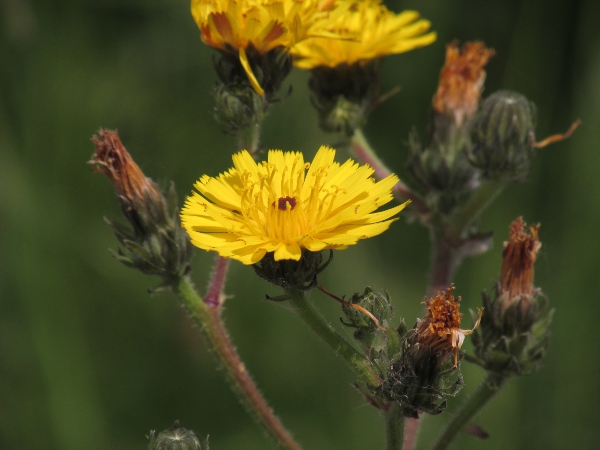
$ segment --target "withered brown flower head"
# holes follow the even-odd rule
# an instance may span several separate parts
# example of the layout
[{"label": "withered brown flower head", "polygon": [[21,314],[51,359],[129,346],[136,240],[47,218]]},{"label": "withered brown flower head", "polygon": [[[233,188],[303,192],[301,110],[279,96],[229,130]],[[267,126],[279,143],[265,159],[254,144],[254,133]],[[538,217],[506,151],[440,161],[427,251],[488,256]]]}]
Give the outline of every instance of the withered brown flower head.
[{"label": "withered brown flower head", "polygon": [[500,274],[500,294],[508,293],[508,298],[514,298],[518,296],[531,296],[534,292],[534,264],[536,260],[538,252],[542,245],[538,238],[539,224],[529,227],[529,234],[526,229],[526,224],[520,216],[510,226],[510,230],[509,241],[504,243],[503,257]]},{"label": "withered brown flower head", "polygon": [[122,144],[117,131],[113,130],[100,129],[97,134],[92,137],[96,150],[91,159],[88,163],[95,166],[95,170],[100,172],[107,176],[116,189],[119,196],[130,203],[143,201],[146,195],[152,198],[157,198],[161,197],[151,181],[146,177],[140,168],[135,162]]},{"label": "withered brown flower head", "polygon": [[481,318],[482,310],[479,308],[479,317],[474,327],[470,330],[465,330],[460,328],[460,324],[462,315],[459,311],[459,304],[462,297],[454,297],[451,292],[456,288],[452,285],[445,291],[440,291],[435,298],[432,298],[423,302],[427,308],[427,312],[425,316],[417,325],[417,343],[431,347],[434,353],[438,353],[441,360],[452,353],[454,354],[454,367],[457,367],[458,357],[458,352],[464,341],[465,336],[471,334],[478,326]]},{"label": "withered brown flower head", "polygon": [[453,117],[455,125],[459,127],[465,124],[477,109],[486,74],[483,68],[494,54],[494,50],[486,48],[482,42],[473,42],[465,43],[460,50],[456,40],[446,46],[446,60],[441,72],[438,88],[433,100],[433,107],[435,112]]}]

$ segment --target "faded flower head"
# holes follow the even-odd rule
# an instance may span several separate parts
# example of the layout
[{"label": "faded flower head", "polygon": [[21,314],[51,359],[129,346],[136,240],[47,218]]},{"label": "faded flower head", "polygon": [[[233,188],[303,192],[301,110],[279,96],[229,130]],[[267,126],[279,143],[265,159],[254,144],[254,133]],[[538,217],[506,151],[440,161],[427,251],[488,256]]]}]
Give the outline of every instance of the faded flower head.
[{"label": "faded flower head", "polygon": [[436,113],[452,117],[455,125],[459,127],[463,126],[475,112],[478,106],[486,75],[483,69],[489,60],[494,54],[494,50],[486,48],[482,42],[473,42],[465,43],[460,49],[456,41],[447,45],[445,64],[441,71],[438,89],[433,99],[433,108]]},{"label": "faded flower head", "polygon": [[[250,48],[262,56],[278,48],[285,52],[295,44],[311,35],[318,35],[320,29],[336,16],[336,2],[312,0],[301,1],[295,0],[192,0],[191,5],[192,16],[200,29],[203,42],[212,47],[237,56],[257,93],[262,95],[263,90],[252,70],[247,53]],[[340,8],[337,13],[344,11]]]},{"label": "faded flower head", "polygon": [[106,175],[115,188],[121,205],[122,212],[131,227],[126,226],[107,220],[123,248],[114,256],[126,266],[136,268],[147,274],[158,275],[166,279],[188,272],[192,248],[184,231],[181,227],[177,215],[177,198],[173,184],[166,197],[152,180],[147,178],[124,147],[116,131],[101,129],[92,139],[96,149],[88,163],[94,165],[96,170]]},{"label": "faded flower head", "polygon": [[[398,402],[405,417],[419,418],[421,411],[433,415],[442,413],[446,406],[446,398],[455,396],[463,386],[462,376],[458,367],[458,353],[466,335],[471,334],[478,327],[480,318],[478,318],[472,330],[465,330],[460,328],[462,314],[459,311],[460,296],[456,298],[451,294],[455,287],[451,286],[446,291],[439,292],[437,296],[424,302],[427,308],[424,318],[418,321],[412,329],[405,333],[403,325],[397,331],[402,340],[400,352],[388,355],[392,359],[384,365],[386,372],[381,385],[370,390],[384,399]],[[451,370],[449,360],[451,355],[454,356]]]},{"label": "faded flower head", "polygon": [[508,298],[513,298],[519,296],[532,296],[534,292],[534,264],[536,260],[538,252],[542,245],[538,238],[539,224],[529,227],[529,234],[526,229],[526,224],[520,216],[511,224],[510,228],[509,241],[504,243],[504,247],[502,263],[500,273],[500,294],[508,293]]},{"label": "faded flower head", "polygon": [[520,216],[510,226],[509,240],[505,242],[499,281],[489,294],[482,294],[485,308],[480,328],[473,334],[476,362],[489,371],[506,376],[520,376],[535,373],[541,366],[541,362],[548,348],[550,333],[550,328],[554,310],[548,307],[548,301],[539,288],[534,287],[534,266],[541,243],[538,239],[539,225],[528,227]]},{"label": "faded flower head", "polygon": [[361,166],[350,159],[341,165],[334,161],[335,150],[322,145],[311,164],[305,163],[302,153],[269,150],[268,161],[257,163],[245,149],[233,156],[234,167],[215,178],[204,174],[195,185],[198,191],[189,196],[181,213],[181,220],[194,245],[208,251],[216,251],[222,256],[239,260],[245,264],[255,264],[272,251],[274,261],[287,260],[300,260],[304,249],[310,252],[319,252],[325,249],[343,249],[359,240],[380,234],[390,226],[394,216],[404,208],[407,203],[379,212],[374,211],[392,200],[391,188],[399,181],[395,174],[377,182],[371,177],[373,170],[368,164]]},{"label": "faded flower head", "polygon": [[458,360],[458,353],[464,341],[465,335],[472,334],[479,324],[481,317],[482,309],[479,310],[479,317],[471,330],[460,329],[460,325],[461,319],[463,314],[459,312],[459,304],[462,297],[455,297],[451,294],[455,286],[451,286],[445,291],[439,292],[436,297],[425,301],[427,312],[424,318],[417,323],[416,330],[416,336],[415,341],[421,345],[426,346],[431,348],[433,354],[437,354],[440,361],[444,361],[448,355],[454,354],[454,360],[453,364],[456,368]]},{"label": "faded flower head", "polygon": [[96,170],[106,175],[115,188],[121,200],[130,204],[143,201],[148,196],[157,199],[161,197],[154,183],[146,177],[140,168],[135,162],[122,144],[117,131],[112,130],[100,129],[97,135],[93,136],[92,141],[97,149],[88,163],[94,165]]},{"label": "faded flower head", "polygon": [[350,1],[350,9],[326,29],[333,34],[341,37],[337,39],[329,39],[325,37],[312,37],[292,47],[292,53],[295,58],[295,65],[302,69],[311,69],[322,66],[331,68],[342,65],[351,65],[357,63],[363,63],[389,55],[406,52],[430,44],[436,40],[436,33],[426,33],[430,27],[430,22],[419,18],[419,14],[415,11],[404,11],[398,14],[391,12],[378,0]]},{"label": "faded flower head", "polygon": [[169,428],[157,434],[155,430],[151,430],[149,437],[148,450],[209,450],[208,439],[207,437],[203,445],[192,430],[185,429],[179,425],[179,421],[175,421],[175,423]]}]

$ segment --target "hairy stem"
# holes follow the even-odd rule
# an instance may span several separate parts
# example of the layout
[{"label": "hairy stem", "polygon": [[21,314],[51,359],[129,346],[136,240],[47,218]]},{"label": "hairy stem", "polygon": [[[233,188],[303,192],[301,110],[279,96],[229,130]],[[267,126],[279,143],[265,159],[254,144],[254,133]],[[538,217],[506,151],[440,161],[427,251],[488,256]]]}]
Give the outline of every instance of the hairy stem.
[{"label": "hairy stem", "polygon": [[501,389],[506,379],[496,374],[490,373],[484,381],[472,395],[461,406],[458,412],[452,418],[434,445],[432,450],[442,450],[448,447],[456,435]]},{"label": "hairy stem", "polygon": [[310,303],[306,295],[299,291],[291,291],[287,293],[291,296],[289,303],[301,319],[326,343],[334,350],[335,354],[342,358],[348,365],[363,377],[364,381],[373,386],[377,386],[381,384],[381,380],[377,374],[372,369],[371,364],[368,358],[357,350],[344,339],[324,318]]},{"label": "hairy stem", "polygon": [[218,307],[221,303],[229,266],[230,260],[219,255],[216,255],[215,262],[211,274],[207,291],[204,298],[204,302],[211,308]]},{"label": "hairy stem", "polygon": [[173,281],[173,289],[199,327],[214,354],[221,365],[232,388],[241,402],[252,417],[277,444],[281,449],[299,450],[300,448],[291,435],[284,427],[260,393],[247,371],[230,340],[220,316],[220,307],[210,307],[196,292],[191,281],[186,275]]},{"label": "hairy stem", "polygon": [[398,403],[393,402],[385,413],[386,427],[386,450],[401,450],[403,446],[404,436],[404,415]]}]

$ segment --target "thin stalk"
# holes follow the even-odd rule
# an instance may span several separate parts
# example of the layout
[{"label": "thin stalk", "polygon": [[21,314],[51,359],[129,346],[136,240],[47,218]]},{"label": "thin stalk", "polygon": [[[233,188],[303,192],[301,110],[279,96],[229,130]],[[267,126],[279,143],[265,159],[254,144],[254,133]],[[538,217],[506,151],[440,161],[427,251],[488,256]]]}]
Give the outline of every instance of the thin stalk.
[{"label": "thin stalk", "polygon": [[230,259],[217,255],[215,261],[212,271],[207,291],[204,298],[204,302],[210,307],[214,308],[220,306],[228,271]]},{"label": "thin stalk", "polygon": [[484,381],[472,395],[469,399],[462,404],[460,409],[452,418],[443,432],[438,439],[433,447],[433,450],[442,450],[448,447],[456,435],[501,389],[506,379],[498,375],[490,373]]},{"label": "thin stalk", "polygon": [[403,450],[412,450],[415,446],[422,418],[417,419],[413,418],[407,418],[404,423],[404,441]]},{"label": "thin stalk", "polygon": [[[381,180],[393,173],[377,155],[373,148],[369,144],[361,130],[357,129],[354,134],[351,141],[351,147],[357,159],[371,166],[374,170],[375,177]],[[399,182],[394,186],[393,191],[396,197],[401,201],[411,200],[414,208],[421,214],[427,214],[429,209],[421,197],[414,192],[405,184],[401,181],[397,181]]]},{"label": "thin stalk", "polygon": [[404,438],[404,416],[402,410],[397,402],[393,402],[385,413],[386,425],[386,450],[398,450],[402,449]]},{"label": "thin stalk", "polygon": [[[217,255],[214,263],[204,301],[211,307],[218,307],[222,298],[227,278],[230,260],[219,255]],[[254,157],[256,158],[261,128],[260,123],[252,125],[245,129],[240,131],[237,137],[237,146],[240,150],[245,149]]]},{"label": "thin stalk", "polygon": [[377,374],[372,369],[371,364],[368,358],[357,350],[344,339],[325,319],[311,304],[303,293],[299,291],[291,291],[289,303],[301,319],[326,343],[332,348],[336,355],[342,358],[348,365],[362,376],[366,382],[373,386],[377,386],[381,384],[381,380]]},{"label": "thin stalk", "polygon": [[238,139],[237,141],[239,150],[247,150],[255,159],[257,155],[260,137],[261,123],[257,123],[251,125],[244,129],[238,132]]},{"label": "thin stalk", "polygon": [[506,186],[506,181],[499,181],[487,180],[482,183],[465,205],[451,221],[450,226],[453,233],[457,238],[461,238],[473,221],[478,218],[482,211],[486,209],[491,203],[503,190]]},{"label": "thin stalk", "polygon": [[446,290],[452,282],[453,277],[457,264],[457,250],[441,231],[436,229],[431,229],[431,235],[432,255],[430,277],[427,290],[428,296],[435,296],[439,291]]},{"label": "thin stalk", "polygon": [[209,307],[196,292],[191,281],[187,276],[176,278],[173,283],[173,289],[201,330],[218,361],[221,365],[232,388],[241,402],[252,417],[277,444],[281,449],[298,450],[301,448],[275,415],[253,382],[230,340],[220,317],[220,308]]}]

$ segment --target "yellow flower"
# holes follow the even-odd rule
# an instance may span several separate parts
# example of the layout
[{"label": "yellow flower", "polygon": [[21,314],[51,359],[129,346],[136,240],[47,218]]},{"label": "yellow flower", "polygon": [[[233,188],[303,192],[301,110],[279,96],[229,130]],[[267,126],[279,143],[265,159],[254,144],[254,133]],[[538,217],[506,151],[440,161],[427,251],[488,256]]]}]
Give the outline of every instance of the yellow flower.
[{"label": "yellow flower", "polygon": [[424,34],[430,27],[430,21],[420,19],[417,11],[404,11],[398,14],[391,12],[378,0],[353,1],[349,11],[342,15],[327,29],[330,33],[348,37],[345,39],[329,39],[321,37],[313,37],[293,46],[292,53],[296,59],[295,65],[302,69],[312,69],[319,66],[334,67],[344,64],[362,63],[388,55],[406,52],[416,48],[431,44],[437,38],[435,33]]},{"label": "yellow flower", "polygon": [[202,39],[207,45],[226,52],[238,54],[241,63],[253,87],[260,95],[264,93],[251,69],[247,53],[248,46],[252,46],[261,56],[278,47],[288,50],[295,44],[309,36],[320,35],[318,28],[325,26],[343,12],[344,8],[335,8],[336,2],[329,0],[325,1],[317,0],[192,0],[191,5],[192,15],[200,29]]},{"label": "yellow flower", "polygon": [[334,162],[335,150],[322,145],[311,164],[305,163],[302,153],[269,150],[268,161],[257,163],[245,149],[233,156],[234,167],[215,178],[204,175],[195,185],[199,193],[194,192],[187,199],[181,214],[182,223],[195,246],[208,251],[216,251],[222,256],[236,259],[245,264],[254,264],[261,260],[267,252],[274,252],[274,260],[300,260],[303,248],[314,253],[326,249],[343,249],[359,240],[377,235],[388,229],[393,219],[409,202],[381,212],[373,211],[392,200],[391,188],[399,181],[395,174],[376,183],[372,177],[373,169],[367,165],[360,165],[350,159],[343,164]]}]

